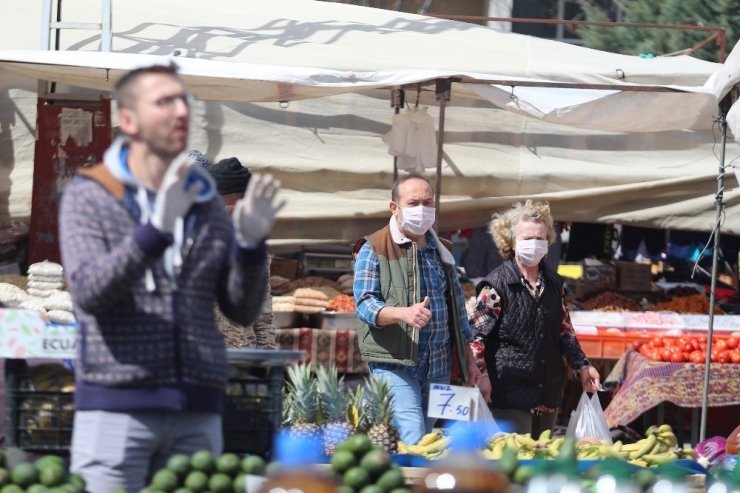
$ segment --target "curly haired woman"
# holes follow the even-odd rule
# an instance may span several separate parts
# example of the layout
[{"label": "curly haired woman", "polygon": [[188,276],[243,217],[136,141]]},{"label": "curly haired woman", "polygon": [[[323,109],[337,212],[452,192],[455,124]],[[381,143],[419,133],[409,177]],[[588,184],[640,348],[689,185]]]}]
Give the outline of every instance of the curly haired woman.
[{"label": "curly haired woman", "polygon": [[549,204],[527,200],[500,214],[495,214],[488,228],[505,262],[478,284],[475,310],[469,319],[475,338],[473,349],[482,372],[488,372],[492,388],[490,408],[496,420],[509,422],[517,433],[531,433],[535,437],[555,424],[556,412],[562,401],[561,393],[566,374],[563,359],[580,377],[584,391],[595,392],[600,384],[599,374],[590,364],[577,341],[565,302],[562,278],[549,268],[543,260],[555,236]]}]

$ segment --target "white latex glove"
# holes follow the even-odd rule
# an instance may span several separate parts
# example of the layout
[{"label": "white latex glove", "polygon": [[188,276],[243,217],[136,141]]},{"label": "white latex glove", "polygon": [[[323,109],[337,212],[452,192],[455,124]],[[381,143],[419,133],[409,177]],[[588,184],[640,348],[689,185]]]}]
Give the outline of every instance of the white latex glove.
[{"label": "white latex glove", "polygon": [[245,247],[253,247],[268,236],[273,226],[276,214],[285,204],[286,200],[276,203],[275,199],[280,187],[280,182],[269,175],[253,174],[243,198],[236,202],[232,215],[234,227],[240,246]]},{"label": "white latex glove", "polygon": [[196,197],[202,188],[202,184],[198,182],[193,183],[187,191],[186,186],[188,177],[195,164],[194,160],[186,154],[181,154],[172,162],[167,170],[157,193],[150,220],[152,225],[160,231],[166,233],[172,233],[178,217],[184,217],[190,209]]}]

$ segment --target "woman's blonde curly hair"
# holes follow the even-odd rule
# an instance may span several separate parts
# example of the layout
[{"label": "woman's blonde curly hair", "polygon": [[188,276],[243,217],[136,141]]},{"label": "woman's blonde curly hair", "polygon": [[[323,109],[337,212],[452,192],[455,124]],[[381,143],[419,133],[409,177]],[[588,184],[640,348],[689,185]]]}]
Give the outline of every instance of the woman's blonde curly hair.
[{"label": "woman's blonde curly hair", "polygon": [[514,258],[514,252],[512,245],[516,237],[516,225],[521,221],[540,223],[545,224],[547,231],[547,240],[549,245],[553,244],[555,240],[555,232],[552,218],[548,202],[536,202],[528,199],[524,204],[520,202],[513,204],[511,208],[501,213],[494,214],[489,225],[489,231],[502,257],[509,260]]}]

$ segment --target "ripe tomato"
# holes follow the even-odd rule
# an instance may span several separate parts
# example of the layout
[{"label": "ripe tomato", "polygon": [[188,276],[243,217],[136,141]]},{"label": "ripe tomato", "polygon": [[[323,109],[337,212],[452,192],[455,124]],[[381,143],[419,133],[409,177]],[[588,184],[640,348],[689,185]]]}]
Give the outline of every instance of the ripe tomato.
[{"label": "ripe tomato", "polygon": [[676,345],[677,341],[675,338],[669,337],[664,337],[663,339],[664,343],[664,347],[672,347]]},{"label": "ripe tomato", "polygon": [[704,335],[701,335],[697,336],[697,340],[698,339],[700,343],[704,343],[706,344],[708,340],[707,336]]},{"label": "ripe tomato", "polygon": [[694,350],[694,349],[693,345],[689,342],[686,343],[681,345],[682,351],[685,352],[690,352]]},{"label": "ripe tomato", "polygon": [[694,350],[690,355],[690,360],[691,362],[696,364],[700,364],[705,362],[705,356],[701,351],[697,350]]},{"label": "ripe tomato", "polygon": [[663,361],[663,359],[661,353],[657,348],[650,353],[649,358],[650,359],[658,362]]},{"label": "ripe tomato", "polygon": [[663,347],[660,351],[663,361],[671,361],[672,354],[674,354],[672,350],[671,349],[667,347]]},{"label": "ripe tomato", "polygon": [[713,348],[710,353],[710,358],[711,362],[717,362],[719,361],[719,357],[720,351],[715,348]]},{"label": "ripe tomato", "polygon": [[731,337],[726,340],[728,348],[733,350],[738,348],[739,343],[740,345],[740,340],[734,337]]},{"label": "ripe tomato", "polygon": [[695,350],[700,350],[701,346],[699,341],[695,338],[692,338],[690,342],[692,347],[693,347],[692,351]]},{"label": "ripe tomato", "polygon": [[665,342],[664,338],[658,337],[651,339],[651,343],[653,347],[657,348],[661,348],[665,346]]},{"label": "ripe tomato", "polygon": [[682,354],[685,362],[691,361],[691,360],[690,356],[691,352],[683,352]]},{"label": "ripe tomato", "polygon": [[686,361],[683,354],[684,353],[676,352],[671,355],[670,361],[673,363],[682,363]]},{"label": "ripe tomato", "polygon": [[713,344],[721,351],[723,351],[728,349],[728,345],[726,340],[720,339],[715,342],[717,343]]},{"label": "ripe tomato", "polygon": [[706,353],[707,349],[707,343],[705,342],[700,342],[700,348],[699,348],[701,352]]},{"label": "ripe tomato", "polygon": [[731,362],[730,350],[724,350],[719,353],[718,360],[719,363],[724,364]]},{"label": "ripe tomato", "polygon": [[736,364],[740,364],[740,350],[732,350],[730,354],[732,362],[732,363]]},{"label": "ripe tomato", "polygon": [[635,340],[631,342],[631,346],[633,349],[634,350],[639,351],[641,346],[643,345],[643,342],[636,340]]}]

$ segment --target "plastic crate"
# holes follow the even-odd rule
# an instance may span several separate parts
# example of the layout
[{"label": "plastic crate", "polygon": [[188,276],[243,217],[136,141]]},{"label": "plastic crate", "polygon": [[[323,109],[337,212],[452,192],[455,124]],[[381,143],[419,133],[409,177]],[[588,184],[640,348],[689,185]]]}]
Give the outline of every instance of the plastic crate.
[{"label": "plastic crate", "polygon": [[74,415],[74,394],[70,392],[34,390],[31,385],[27,366],[24,360],[6,360],[6,439],[7,445],[38,453],[67,453],[70,447]]},{"label": "plastic crate", "polygon": [[227,393],[225,397],[223,419],[224,452],[257,454],[267,458],[271,455],[274,434],[280,428],[282,411],[282,391],[285,379],[285,370],[282,365],[265,367],[239,368],[239,376],[232,376],[227,385]]},{"label": "plastic crate", "polygon": [[604,334],[594,335],[578,334],[577,338],[582,350],[588,358],[597,359],[610,359],[617,360],[625,353],[628,348],[628,341],[623,334]]}]

